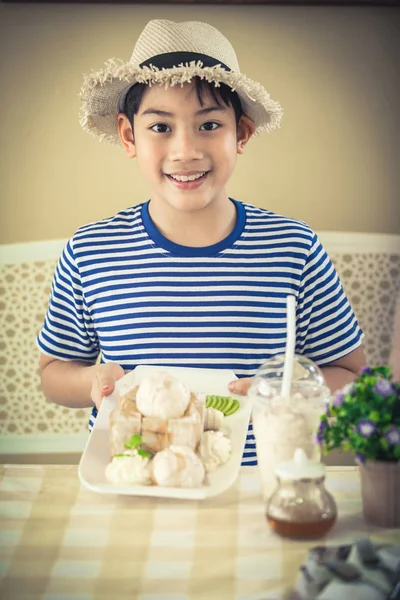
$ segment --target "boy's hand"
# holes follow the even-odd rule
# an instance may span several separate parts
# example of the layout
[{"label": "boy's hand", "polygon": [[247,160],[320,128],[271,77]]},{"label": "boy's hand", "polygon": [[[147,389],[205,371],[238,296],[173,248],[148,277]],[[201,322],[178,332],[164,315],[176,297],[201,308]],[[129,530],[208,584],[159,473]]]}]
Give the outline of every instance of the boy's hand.
[{"label": "boy's hand", "polygon": [[240,395],[246,395],[252,383],[253,378],[251,377],[247,377],[249,378],[244,378],[238,379],[233,381],[228,384],[228,388],[230,392]]},{"label": "boy's hand", "polygon": [[125,374],[124,369],[117,363],[110,362],[108,363],[96,365],[95,375],[92,383],[91,394],[91,398],[98,410],[104,397],[110,395],[114,390],[116,381],[122,378]]}]

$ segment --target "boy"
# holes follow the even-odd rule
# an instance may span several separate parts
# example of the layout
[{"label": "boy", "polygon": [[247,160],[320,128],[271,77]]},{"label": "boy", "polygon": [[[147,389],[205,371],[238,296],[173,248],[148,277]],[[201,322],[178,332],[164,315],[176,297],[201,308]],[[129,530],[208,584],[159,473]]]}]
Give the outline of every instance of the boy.
[{"label": "boy", "polygon": [[[115,381],[139,364],[232,369],[241,380],[230,385],[229,390],[245,394],[251,377],[266,359],[285,350],[286,294],[297,296],[297,353],[305,354],[321,366],[332,391],[351,381],[365,362],[361,344],[361,332],[330,261],[312,230],[305,224],[228,198],[225,187],[234,169],[237,155],[242,153],[253,134],[278,127],[283,111],[262,86],[240,73],[234,49],[223,35],[208,24],[191,22],[179,23],[161,20],[148,22],[137,42],[130,62],[125,64],[110,60],[103,71],[87,76],[82,91],[82,128],[102,139],[122,145],[128,158],[136,158],[140,171],[151,187],[150,201],[122,211],[112,218],[81,227],[67,244],[56,268],[48,312],[38,339],[42,387],[47,398],[70,407],[93,406],[90,428],[103,397],[113,392]],[[254,440],[250,432],[243,460],[247,464],[255,464]],[[101,364],[94,363],[101,352]]]}]

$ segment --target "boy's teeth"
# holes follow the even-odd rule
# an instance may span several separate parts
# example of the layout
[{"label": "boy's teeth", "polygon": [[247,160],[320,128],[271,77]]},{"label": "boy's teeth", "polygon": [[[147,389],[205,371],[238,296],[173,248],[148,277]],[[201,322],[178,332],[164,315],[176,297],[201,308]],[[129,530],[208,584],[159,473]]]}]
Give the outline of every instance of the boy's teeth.
[{"label": "boy's teeth", "polygon": [[169,175],[175,180],[184,182],[197,180],[205,174],[205,172],[203,172],[198,174],[186,176],[185,175],[179,176],[181,175]]}]

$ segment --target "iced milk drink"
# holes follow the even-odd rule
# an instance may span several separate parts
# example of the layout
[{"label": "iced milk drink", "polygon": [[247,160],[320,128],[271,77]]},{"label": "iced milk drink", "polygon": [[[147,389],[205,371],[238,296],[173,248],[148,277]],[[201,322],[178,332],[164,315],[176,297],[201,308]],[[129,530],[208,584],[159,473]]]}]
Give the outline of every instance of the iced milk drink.
[{"label": "iced milk drink", "polygon": [[[262,492],[264,499],[269,498],[276,486],[275,468],[278,464],[291,460],[297,448],[301,448],[306,454],[309,460],[320,460],[320,450],[315,438],[321,416],[325,411],[326,404],[329,400],[329,391],[324,382],[322,373],[315,364],[304,357],[296,356],[296,364],[289,397],[281,397],[281,380],[279,368],[270,369],[269,360],[261,368],[255,378],[249,393],[252,403],[252,409],[253,429],[256,442],[257,458],[262,487]],[[278,356],[271,359],[275,366],[279,363]]]}]

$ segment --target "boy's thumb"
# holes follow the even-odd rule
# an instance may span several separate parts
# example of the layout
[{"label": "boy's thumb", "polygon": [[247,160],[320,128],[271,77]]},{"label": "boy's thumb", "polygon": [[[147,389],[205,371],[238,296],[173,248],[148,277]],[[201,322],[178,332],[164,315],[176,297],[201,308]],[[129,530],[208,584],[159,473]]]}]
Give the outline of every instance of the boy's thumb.
[{"label": "boy's thumb", "polygon": [[113,378],[107,377],[108,378],[103,378],[99,379],[99,387],[101,395],[104,396],[111,394],[113,391],[115,386],[115,382]]},{"label": "boy's thumb", "polygon": [[253,378],[249,377],[248,378],[244,378],[235,380],[229,383],[228,386],[229,391],[236,394],[241,395],[246,395],[251,385],[252,381]]}]

